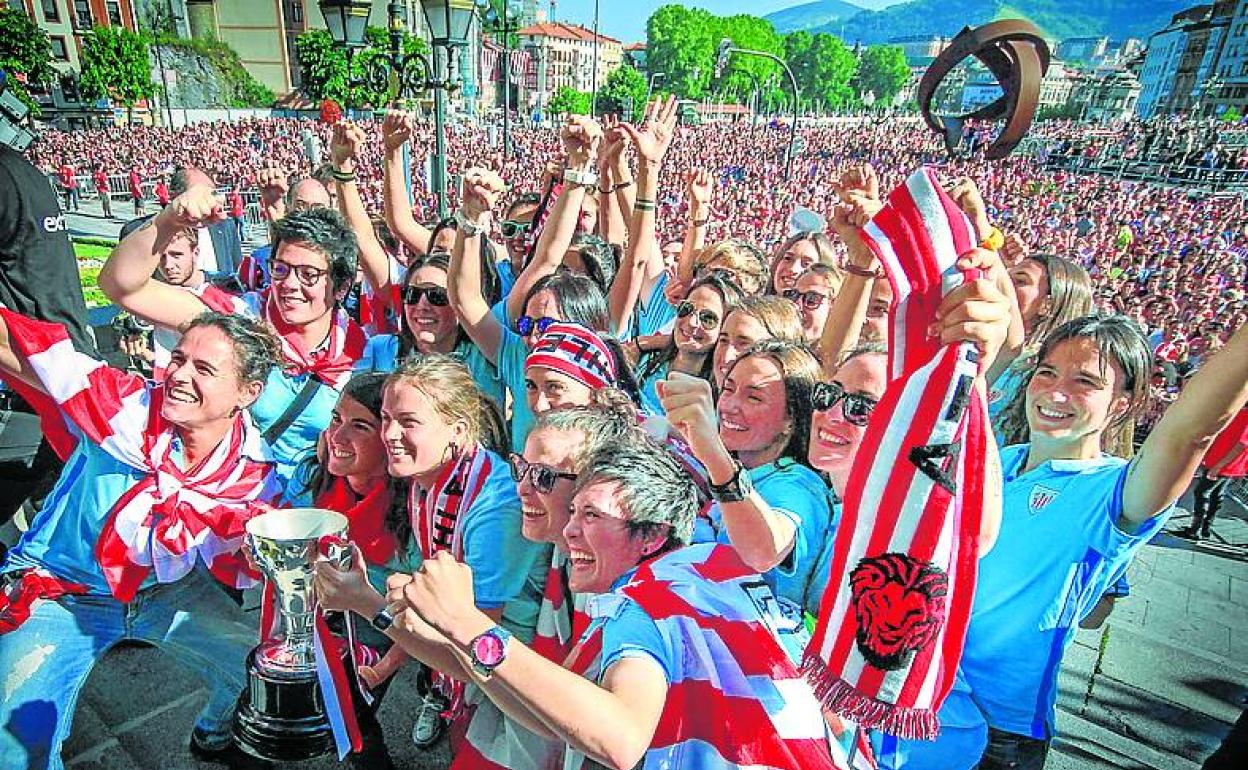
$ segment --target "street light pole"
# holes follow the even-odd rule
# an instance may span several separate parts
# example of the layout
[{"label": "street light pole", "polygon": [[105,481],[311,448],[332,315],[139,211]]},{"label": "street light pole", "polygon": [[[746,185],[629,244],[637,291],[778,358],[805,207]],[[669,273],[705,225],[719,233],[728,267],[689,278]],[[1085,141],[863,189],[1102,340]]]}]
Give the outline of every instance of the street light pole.
[{"label": "street light pole", "polygon": [[730,39],[725,38],[721,42],[716,66],[717,76],[727,65],[732,53],[736,53],[769,59],[779,65],[787,75],[793,91],[794,102],[790,134],[786,153],[785,180],[790,179],[799,114],[798,110],[800,98],[800,94],[796,79],[790,67],[779,57],[768,52],[745,49],[735,47]]},{"label": "street light pole", "polygon": [[666,73],[662,72],[655,72],[650,75],[645,103],[648,105],[651,100],[656,80],[666,76]]},{"label": "street light pole", "polygon": [[591,107],[590,112],[591,116],[596,115],[596,102],[598,90],[598,70],[599,48],[599,1],[595,0],[594,7],[593,36],[594,34],[593,49],[592,76],[591,83]]},{"label": "street light pole", "polygon": [[503,40],[504,44],[503,71],[504,96],[503,103],[503,147],[505,159],[510,159],[512,155],[512,147],[510,133],[510,91],[511,87],[510,80],[510,39],[509,12],[510,0],[506,0],[503,4]]}]

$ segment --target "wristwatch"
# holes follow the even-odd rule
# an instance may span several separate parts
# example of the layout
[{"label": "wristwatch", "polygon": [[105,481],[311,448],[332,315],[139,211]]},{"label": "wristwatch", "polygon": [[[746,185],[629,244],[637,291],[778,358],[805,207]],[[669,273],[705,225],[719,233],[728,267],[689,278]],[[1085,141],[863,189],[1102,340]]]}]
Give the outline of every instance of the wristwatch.
[{"label": "wristwatch", "polygon": [[458,227],[465,237],[476,237],[487,231],[489,227],[488,222],[485,224],[479,224],[466,217],[461,209],[455,213],[454,219]]},{"label": "wristwatch", "polygon": [[497,667],[503,663],[507,656],[508,644],[512,634],[503,627],[496,625],[490,629],[474,638],[469,644],[468,650],[470,655],[472,667],[475,673],[486,679],[490,678]]},{"label": "wristwatch", "polygon": [[721,485],[714,484],[708,480],[708,485],[713,499],[720,503],[732,503],[742,501],[753,492],[753,485],[747,470],[737,461],[735,473],[728,481]]},{"label": "wristwatch", "polygon": [[394,617],[390,612],[388,607],[383,607],[369,621],[371,626],[379,632],[384,633],[394,624]]}]

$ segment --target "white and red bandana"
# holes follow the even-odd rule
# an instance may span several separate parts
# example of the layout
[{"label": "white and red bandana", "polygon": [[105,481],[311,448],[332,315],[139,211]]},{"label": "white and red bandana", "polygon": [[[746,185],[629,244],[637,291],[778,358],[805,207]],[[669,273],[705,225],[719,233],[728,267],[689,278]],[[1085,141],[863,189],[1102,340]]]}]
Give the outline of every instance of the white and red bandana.
[{"label": "white and red bandana", "polygon": [[581,325],[567,322],[557,322],[550,325],[538,340],[526,359],[525,368],[538,367],[547,368],[563,374],[593,389],[600,389],[614,386],[617,377],[614,358],[607,345],[597,333]]}]

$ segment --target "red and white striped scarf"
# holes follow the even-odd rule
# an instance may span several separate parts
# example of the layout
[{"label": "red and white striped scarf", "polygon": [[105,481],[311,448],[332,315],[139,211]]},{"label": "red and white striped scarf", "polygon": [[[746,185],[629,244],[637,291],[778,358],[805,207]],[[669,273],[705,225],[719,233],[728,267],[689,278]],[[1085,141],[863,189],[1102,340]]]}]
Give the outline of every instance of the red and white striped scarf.
[{"label": "red and white striped scarf", "polygon": [[[367,341],[364,330],[340,308],[336,309],[326,344],[314,351],[309,351],[295,328],[284,321],[276,308],[272,290],[268,289],[258,295],[263,319],[280,338],[284,371],[295,376],[310,374],[333,389],[340,390],[351,376],[354,364],[363,354]],[[220,312],[254,316],[253,312],[246,299],[232,295],[213,285],[207,284],[197,292],[207,307]]]},{"label": "red and white striped scarf", "polygon": [[585,610],[590,598],[589,594],[573,594],[568,583],[568,555],[556,546],[552,553],[552,558],[539,608],[532,648],[544,657],[556,663],[562,664],[570,653],[576,641],[589,625],[589,617]]},{"label": "red and white striped scarf", "polygon": [[987,409],[982,390],[974,385],[979,355],[970,343],[944,345],[925,333],[943,296],[964,281],[954,262],[977,244],[968,219],[939,187],[931,170],[921,169],[890,195],[886,205],[864,229],[865,240],[885,268],[894,292],[889,353],[891,382],[872,415],[848,480],[843,517],[836,538],[829,583],[814,636],[805,655],[804,668],[826,706],[864,726],[908,738],[934,738],[940,728],[935,714],[952,686],[973,598],[982,510]]},{"label": "red and white striped scarf", "polygon": [[[655,623],[664,640],[681,655],[681,667],[670,684],[660,719],[642,765],[646,770],[680,766],[679,757],[705,756],[703,767],[768,770],[832,770],[838,766],[833,761],[819,704],[766,621],[768,606],[775,598],[759,575],[743,563],[735,549],[725,545],[703,544],[676,550],[642,565],[627,585],[591,600],[591,613],[609,616],[621,600],[632,599]],[[576,646],[565,666],[596,683],[601,676],[603,635],[601,624]],[[578,770],[584,765],[584,754],[568,749],[564,770]]]},{"label": "red and white striped scarf", "polygon": [[243,589],[257,582],[240,552],[246,520],[265,511],[279,490],[273,462],[249,415],[240,413],[219,445],[193,468],[182,470],[175,459],[178,430],[160,417],[165,390],[76,351],[62,325],[37,321],[1,308],[13,346],[24,355],[45,393],[10,380],[39,413],[48,436],[64,458],[78,443],[67,422],[116,460],[145,474],[111,509],[94,551],[114,597],[123,603],[133,599],[141,584],[153,571],[160,583],[171,583],[187,575],[201,560],[222,583]]}]

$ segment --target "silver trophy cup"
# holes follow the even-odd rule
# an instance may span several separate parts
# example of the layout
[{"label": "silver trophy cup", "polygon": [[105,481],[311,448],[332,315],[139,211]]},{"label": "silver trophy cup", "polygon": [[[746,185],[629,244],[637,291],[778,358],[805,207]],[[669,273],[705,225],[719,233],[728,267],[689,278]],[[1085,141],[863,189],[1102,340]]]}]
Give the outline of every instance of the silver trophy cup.
[{"label": "silver trophy cup", "polygon": [[316,675],[317,663],[314,629],[319,610],[312,579],[314,565],[322,552],[344,570],[351,565],[352,551],[346,537],[349,522],[344,515],[321,508],[275,510],[247,521],[245,546],[273,590],[280,626],[257,647],[248,658],[248,685],[240,699],[233,732],[240,747],[252,755],[276,761],[298,760],[319,756],[333,749],[333,739]]}]

